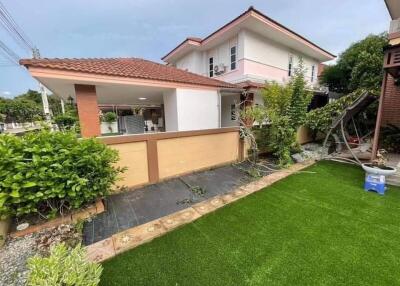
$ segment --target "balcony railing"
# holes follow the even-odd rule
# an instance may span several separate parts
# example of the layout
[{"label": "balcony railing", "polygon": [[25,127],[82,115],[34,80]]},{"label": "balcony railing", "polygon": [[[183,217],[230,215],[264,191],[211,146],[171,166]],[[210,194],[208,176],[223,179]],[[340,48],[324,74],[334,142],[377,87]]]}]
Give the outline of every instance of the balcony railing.
[{"label": "balcony railing", "polygon": [[400,45],[396,45],[388,48],[385,51],[384,63],[384,67],[393,77],[398,78],[400,77]]}]

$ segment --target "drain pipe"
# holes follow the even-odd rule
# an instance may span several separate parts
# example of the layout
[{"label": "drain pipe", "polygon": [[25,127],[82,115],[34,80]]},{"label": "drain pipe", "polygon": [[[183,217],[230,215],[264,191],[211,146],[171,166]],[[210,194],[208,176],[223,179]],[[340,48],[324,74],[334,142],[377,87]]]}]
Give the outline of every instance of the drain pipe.
[{"label": "drain pipe", "polygon": [[221,108],[221,101],[222,103],[221,96],[221,91],[218,91],[218,128],[219,128],[223,127],[221,125],[221,112],[222,114],[221,110],[222,106]]}]

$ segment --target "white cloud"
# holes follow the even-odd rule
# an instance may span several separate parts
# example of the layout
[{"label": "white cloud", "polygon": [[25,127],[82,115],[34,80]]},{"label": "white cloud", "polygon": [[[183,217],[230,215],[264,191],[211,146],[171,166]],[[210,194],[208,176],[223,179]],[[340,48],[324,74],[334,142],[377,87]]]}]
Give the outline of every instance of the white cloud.
[{"label": "white cloud", "polygon": [[6,96],[10,96],[11,94],[11,92],[7,91],[3,91],[2,94]]}]

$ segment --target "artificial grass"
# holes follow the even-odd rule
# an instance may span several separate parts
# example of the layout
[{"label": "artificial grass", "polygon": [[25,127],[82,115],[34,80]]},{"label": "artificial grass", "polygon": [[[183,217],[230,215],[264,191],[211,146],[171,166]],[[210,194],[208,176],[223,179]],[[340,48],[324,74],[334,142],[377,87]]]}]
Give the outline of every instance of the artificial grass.
[{"label": "artificial grass", "polygon": [[306,170],[314,173],[299,173],[282,180],[263,190],[238,201],[153,241],[105,262],[100,285],[318,285],[400,285],[400,188],[390,187],[384,196],[369,192],[365,192],[362,188],[364,173],[359,167],[331,162],[320,162]]}]

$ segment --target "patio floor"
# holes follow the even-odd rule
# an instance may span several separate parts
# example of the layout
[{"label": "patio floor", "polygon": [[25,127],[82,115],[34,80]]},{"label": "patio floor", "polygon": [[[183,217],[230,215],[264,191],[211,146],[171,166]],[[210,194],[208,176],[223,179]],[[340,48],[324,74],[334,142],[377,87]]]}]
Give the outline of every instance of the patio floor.
[{"label": "patio floor", "polygon": [[[92,221],[84,223],[84,244],[89,245],[107,238],[118,232],[140,225],[187,208],[195,204],[215,196],[227,193],[251,181],[252,177],[247,174],[245,170],[249,167],[249,164],[243,163],[242,164],[226,166],[207,171],[195,173],[138,189],[114,195],[107,198],[105,203],[107,212],[97,215]],[[190,187],[195,187],[200,186],[206,192],[201,196],[192,191]],[[263,175],[268,174],[268,169],[262,171]]]}]

